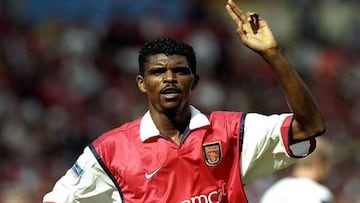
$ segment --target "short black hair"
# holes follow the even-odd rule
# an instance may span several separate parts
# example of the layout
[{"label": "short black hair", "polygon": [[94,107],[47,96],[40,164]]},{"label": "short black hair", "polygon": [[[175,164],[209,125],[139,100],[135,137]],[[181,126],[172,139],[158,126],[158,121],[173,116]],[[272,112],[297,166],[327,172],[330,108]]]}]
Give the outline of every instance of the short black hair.
[{"label": "short black hair", "polygon": [[148,58],[150,56],[158,54],[173,55],[178,55],[185,56],[189,65],[190,68],[193,74],[196,74],[196,58],[194,50],[190,45],[182,41],[173,38],[167,37],[163,37],[165,38],[159,38],[149,42],[145,43],[142,48],[139,52],[138,60],[139,66],[139,74],[144,75],[144,68]]}]

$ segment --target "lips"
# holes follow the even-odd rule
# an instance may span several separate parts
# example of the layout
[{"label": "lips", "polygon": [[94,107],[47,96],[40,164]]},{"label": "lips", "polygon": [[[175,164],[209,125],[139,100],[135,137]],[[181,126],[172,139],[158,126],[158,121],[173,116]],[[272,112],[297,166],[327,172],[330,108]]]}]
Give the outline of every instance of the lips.
[{"label": "lips", "polygon": [[181,93],[181,90],[179,88],[173,87],[167,87],[160,91],[161,94],[177,94]]}]

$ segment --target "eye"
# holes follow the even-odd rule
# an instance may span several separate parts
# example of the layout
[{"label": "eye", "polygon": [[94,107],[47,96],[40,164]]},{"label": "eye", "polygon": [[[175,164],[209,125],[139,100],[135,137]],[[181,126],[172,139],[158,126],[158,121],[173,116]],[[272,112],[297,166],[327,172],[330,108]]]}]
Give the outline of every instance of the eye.
[{"label": "eye", "polygon": [[181,75],[187,75],[191,74],[191,70],[187,67],[176,67],[175,69],[174,67],[172,71],[175,73],[177,73]]},{"label": "eye", "polygon": [[159,75],[165,72],[167,70],[164,68],[153,68],[149,70],[149,73],[152,75]]}]

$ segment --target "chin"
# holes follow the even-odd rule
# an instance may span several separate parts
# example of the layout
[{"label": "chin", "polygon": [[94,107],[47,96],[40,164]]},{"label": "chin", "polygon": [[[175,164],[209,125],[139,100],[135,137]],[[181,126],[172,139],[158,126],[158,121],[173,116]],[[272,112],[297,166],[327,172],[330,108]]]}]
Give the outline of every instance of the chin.
[{"label": "chin", "polygon": [[175,112],[173,113],[177,112],[181,109],[182,105],[176,102],[173,103],[173,102],[169,103],[168,103],[161,105],[161,110],[164,112],[168,113]]}]

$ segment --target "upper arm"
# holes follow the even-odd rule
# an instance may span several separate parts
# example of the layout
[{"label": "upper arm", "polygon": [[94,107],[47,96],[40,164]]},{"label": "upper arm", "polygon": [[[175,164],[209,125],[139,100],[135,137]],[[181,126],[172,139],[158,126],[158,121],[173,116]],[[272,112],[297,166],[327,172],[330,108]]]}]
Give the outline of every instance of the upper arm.
[{"label": "upper arm", "polygon": [[66,174],[57,181],[52,191],[46,194],[43,199],[43,202],[55,202],[59,203],[78,202],[96,203],[97,202],[121,202],[119,193],[114,185],[112,181],[100,165],[88,147],[86,147],[83,153],[79,157],[72,167],[66,172]]},{"label": "upper arm", "polygon": [[241,174],[245,183],[255,178],[263,176],[288,166],[295,162],[296,158],[305,156],[312,151],[313,144],[309,141],[302,142],[295,144],[291,144],[292,124],[292,114],[286,114],[266,116],[258,114],[250,113],[246,115],[245,126],[241,157]]}]

